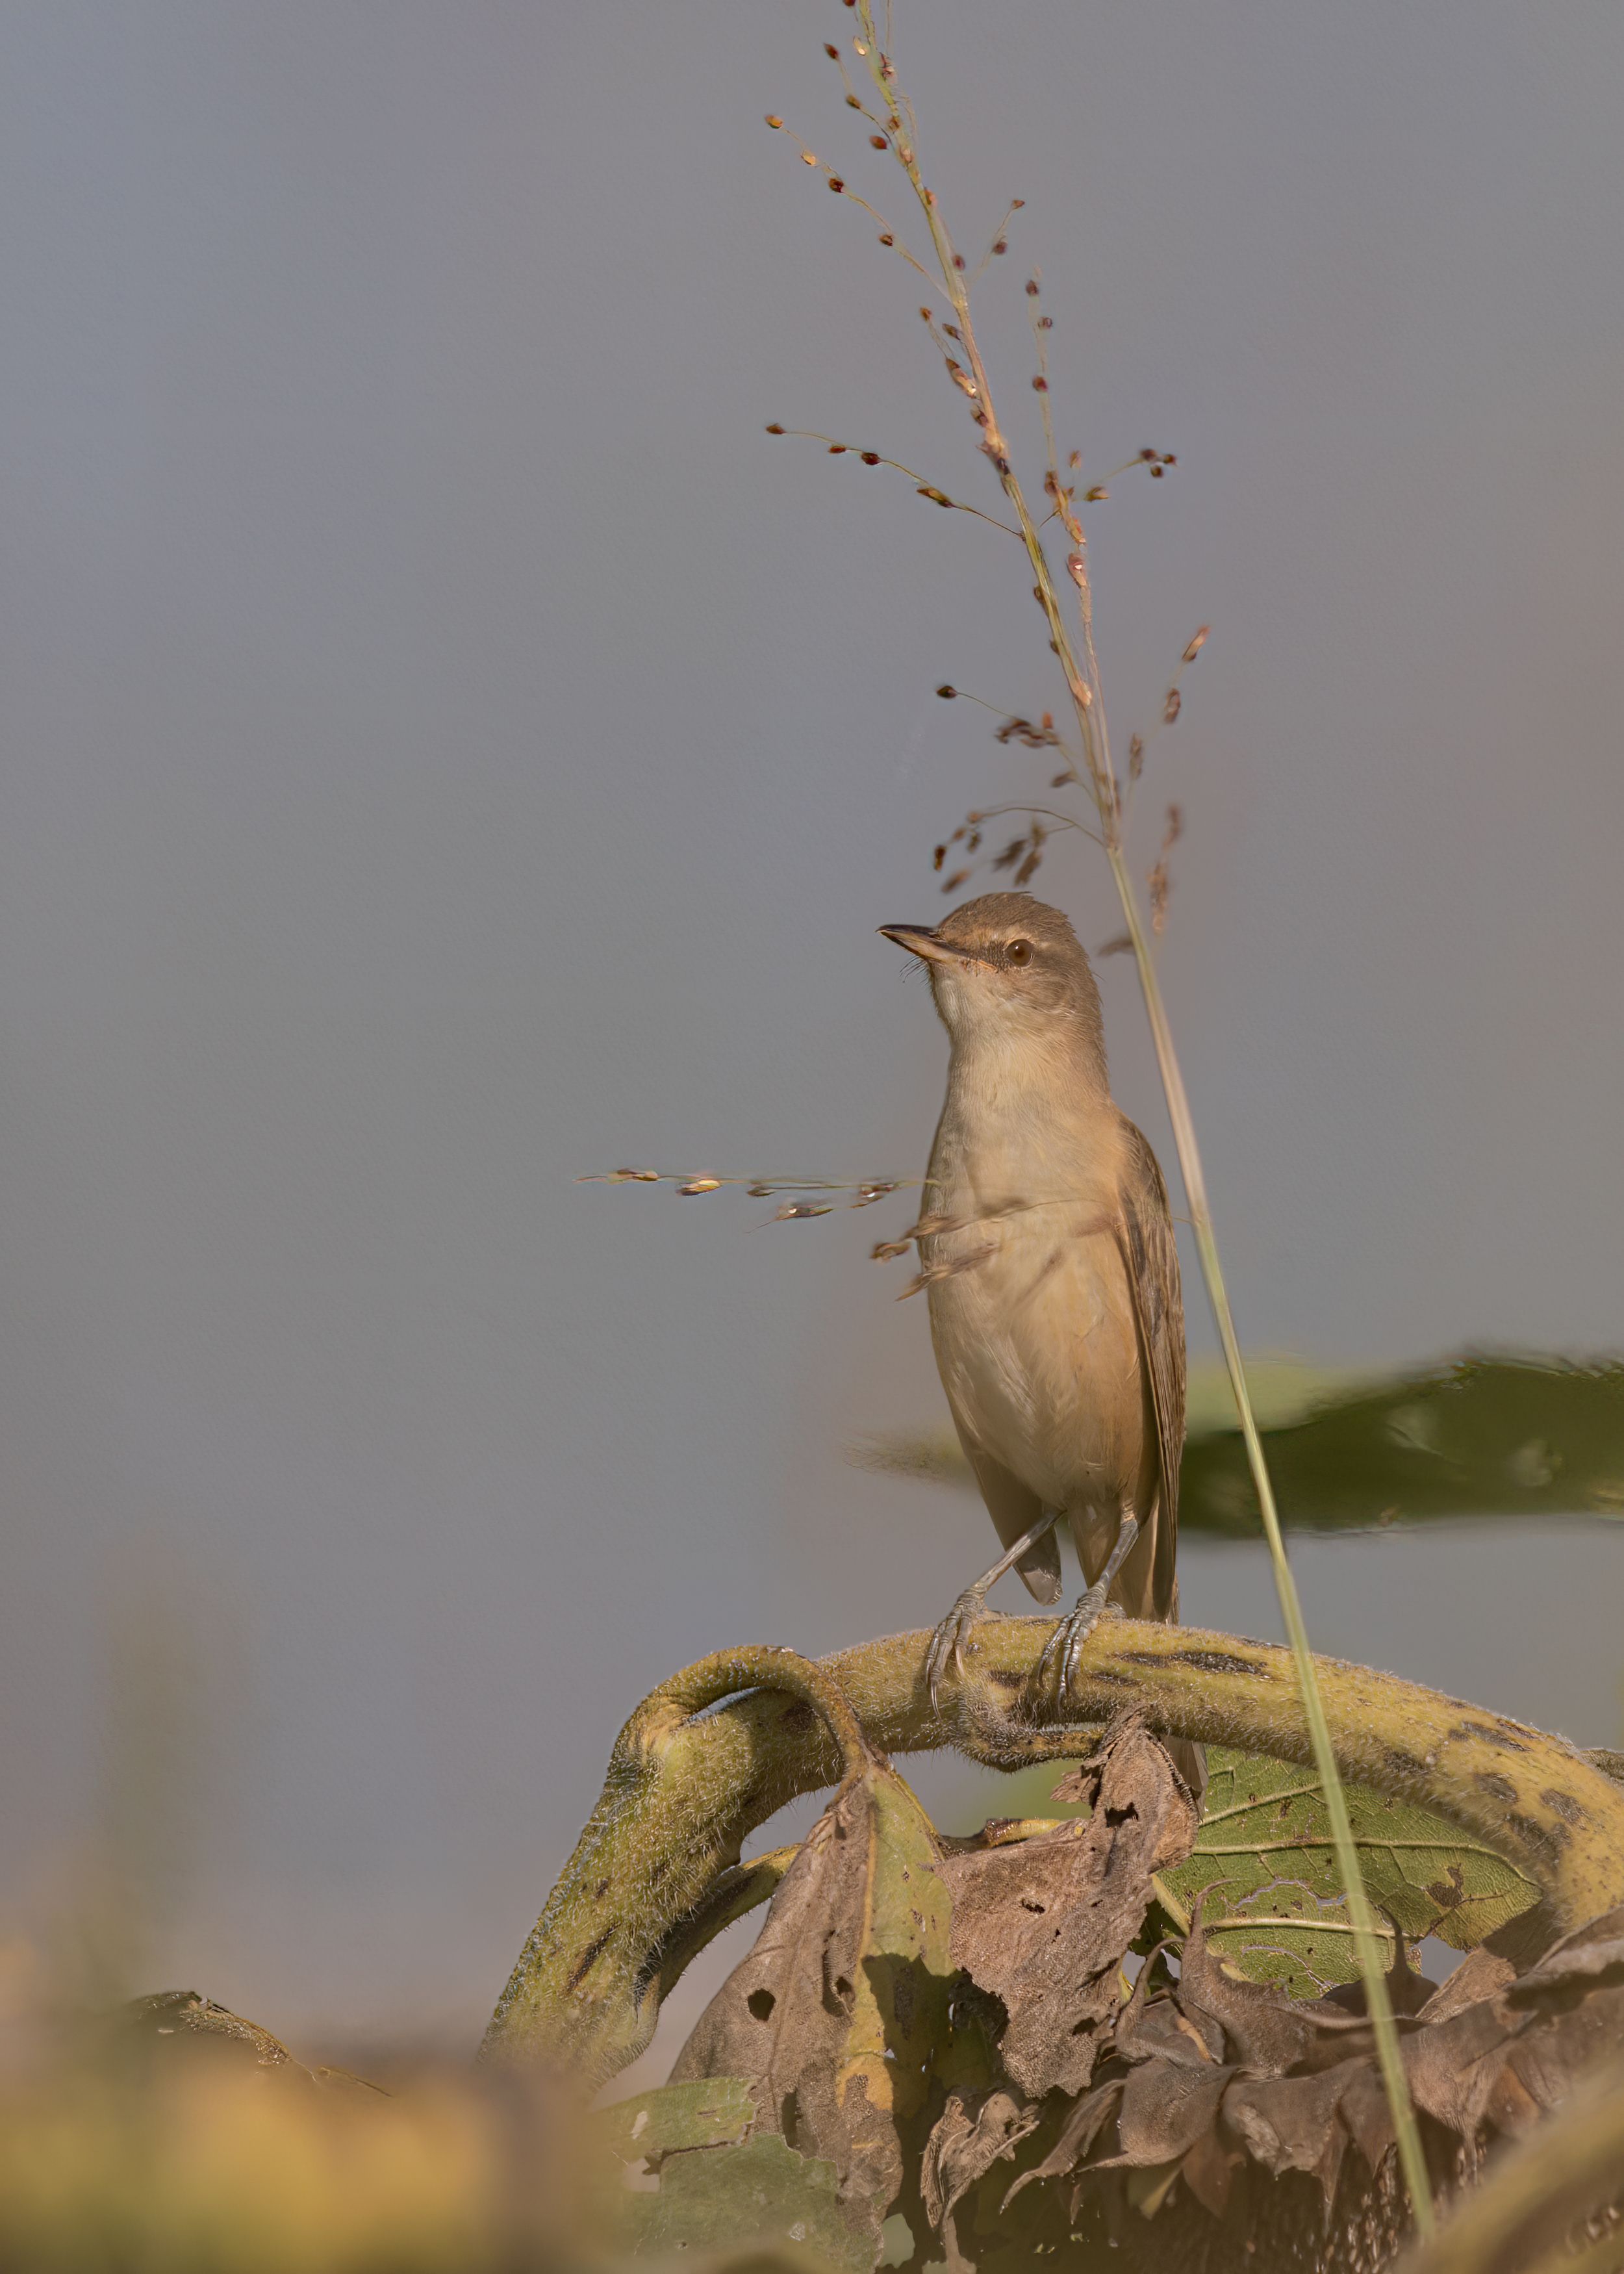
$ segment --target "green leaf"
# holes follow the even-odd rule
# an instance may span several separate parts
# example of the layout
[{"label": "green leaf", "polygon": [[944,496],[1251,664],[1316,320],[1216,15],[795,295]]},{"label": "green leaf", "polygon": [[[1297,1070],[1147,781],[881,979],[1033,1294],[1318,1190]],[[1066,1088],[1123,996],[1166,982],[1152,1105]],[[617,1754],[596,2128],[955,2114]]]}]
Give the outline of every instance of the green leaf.
[{"label": "green leaf", "polygon": [[831,2162],[800,2155],[776,2135],[759,2134],[743,2144],[676,2152],[663,2164],[655,2190],[628,2194],[623,2198],[622,2226],[637,2255],[658,2255],[698,2246],[804,2245],[834,2266],[868,2274],[875,2260],[876,2240],[873,2230],[853,2225],[837,2198],[837,2173]]},{"label": "green leaf", "polygon": [[[1278,1982],[1294,1996],[1311,1997],[1358,1975],[1351,1928],[1318,1781],[1311,1771],[1269,1758],[1208,1749],[1209,1784],[1194,1851],[1185,1863],[1159,1876],[1176,1918],[1210,1889],[1202,1920],[1216,1948],[1252,1980]],[[1351,1783],[1345,1789],[1365,1883],[1372,1902],[1392,1917],[1412,1944],[1432,1933],[1458,1950],[1471,1948],[1537,1901],[1537,1888],[1486,1846],[1412,1804]]]},{"label": "green leaf", "polygon": [[[1556,1356],[1466,1356],[1390,1373],[1317,1370],[1285,1359],[1248,1359],[1247,1373],[1286,1531],[1324,1532],[1406,1525],[1452,1517],[1557,1515],[1624,1516],[1624,1364],[1586,1364]],[[1192,1367],[1187,1441],[1181,1472],[1180,1530],[1242,1541],[1258,1538],[1257,1502],[1226,1377],[1210,1366]],[[856,1465],[899,1475],[974,1487],[967,1465],[950,1431],[876,1436],[848,1449]]]},{"label": "green leaf", "polygon": [[674,2084],[641,2094],[594,2112],[593,2125],[612,2151],[621,2162],[632,2163],[695,2148],[736,2144],[743,2140],[756,2112],[749,2084],[740,2078],[716,2077]]}]

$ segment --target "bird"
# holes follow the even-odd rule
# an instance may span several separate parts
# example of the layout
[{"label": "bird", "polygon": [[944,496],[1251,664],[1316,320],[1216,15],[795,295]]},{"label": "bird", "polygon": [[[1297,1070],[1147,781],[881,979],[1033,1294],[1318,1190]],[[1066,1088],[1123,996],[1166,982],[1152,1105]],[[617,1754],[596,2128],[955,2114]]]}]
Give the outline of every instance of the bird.
[{"label": "bird", "polygon": [[[1110,1097],[1100,993],[1089,960],[1064,913],[1023,892],[993,892],[960,904],[938,926],[883,925],[879,931],[921,961],[951,1044],[946,1094],[928,1168],[916,1235],[936,1362],[959,1438],[1005,1552],[959,1596],[934,1632],[926,1666],[932,1702],[988,1608],[987,1592],[1012,1567],[1040,1604],[1056,1603],[1062,1591],[1057,1525],[1068,1523],[1088,1586],[1047,1645],[1035,1675],[1064,1705],[1073,1690],[1082,1646],[1109,1602],[1130,1615],[1176,1623],[1178,1485],[1185,1425],[1186,1348],[1176,1234],[1164,1178],[1150,1143]],[[1179,1747],[1187,1775],[1201,1776],[1196,1749]]]}]

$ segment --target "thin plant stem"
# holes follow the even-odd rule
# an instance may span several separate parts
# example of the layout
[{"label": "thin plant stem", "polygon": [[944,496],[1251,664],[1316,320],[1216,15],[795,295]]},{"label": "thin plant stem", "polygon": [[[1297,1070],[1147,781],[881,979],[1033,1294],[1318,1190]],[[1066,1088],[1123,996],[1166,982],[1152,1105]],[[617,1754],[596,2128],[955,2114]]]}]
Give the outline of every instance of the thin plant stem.
[{"label": "thin plant stem", "polygon": [[1084,533],[1050,449],[1049,487],[1052,503],[1074,547],[1065,565],[1078,594],[1078,637],[1074,643],[1061,605],[1060,591],[996,417],[990,386],[971,320],[967,283],[937,205],[920,168],[916,120],[876,33],[871,0],[856,0],[865,61],[891,126],[888,139],[921,207],[963,348],[969,385],[958,379],[982,433],[979,448],[994,466],[1016,520],[1034,575],[1035,591],[1073,705],[1105,851],[1131,940],[1167,1102],[1200,1264],[1234,1395],[1340,1871],[1342,1878],[1380,2066],[1395,2124],[1400,2164],[1418,2231],[1429,2236],[1435,2227],[1431,2185],[1405,2074],[1384,1969],[1384,1954],[1364,1882],[1296,1584],[1290,1570],[1220,1260],[1194,1124],[1153,956],[1124,847],[1122,802],[1112,761],[1093,634],[1091,591]]}]

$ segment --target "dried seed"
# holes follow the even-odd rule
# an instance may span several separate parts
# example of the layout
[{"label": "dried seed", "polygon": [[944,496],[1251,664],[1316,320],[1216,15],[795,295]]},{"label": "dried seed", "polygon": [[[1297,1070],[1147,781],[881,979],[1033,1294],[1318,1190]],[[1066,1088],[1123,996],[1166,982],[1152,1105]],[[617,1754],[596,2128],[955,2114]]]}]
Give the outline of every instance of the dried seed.
[{"label": "dried seed", "polygon": [[846,186],[845,181],[841,177],[831,176],[828,182],[828,187],[833,193],[839,194],[844,192]]},{"label": "dried seed", "polygon": [[944,882],[942,887],[944,893],[950,893],[962,886],[967,880],[970,872],[966,870],[959,870],[949,877]]},{"label": "dried seed", "polygon": [[782,117],[776,115],[769,114],[765,116],[765,122],[770,128],[776,130],[781,129],[784,123]]},{"label": "dried seed", "polygon": [[786,432],[785,428],[779,424],[774,423],[767,425],[765,431],[769,435],[778,436],[784,435]]},{"label": "dried seed", "polygon": [[869,139],[871,147],[883,152],[888,147],[885,136],[876,133],[870,136]]},{"label": "dried seed", "polygon": [[936,688],[936,692],[940,699],[955,699],[958,694],[956,687],[950,683],[943,683]]},{"label": "dried seed", "polygon": [[894,234],[888,232],[881,232],[878,241],[882,245],[889,247],[893,246],[895,242]]},{"label": "dried seed", "polygon": [[1085,501],[1100,501],[1107,500],[1109,494],[1109,490],[1102,486],[1096,486],[1085,492]]},{"label": "dried seed", "polygon": [[832,1212],[832,1204],[798,1201],[782,1204],[775,1212],[773,1222],[785,1222],[804,1220],[818,1217]]},{"label": "dried seed", "polygon": [[1081,589],[1087,582],[1086,558],[1079,552],[1074,552],[1068,555],[1066,564],[1068,571],[1075,584]]},{"label": "dried seed", "polygon": [[720,1188],[721,1180],[711,1177],[696,1177],[679,1186],[676,1190],[681,1196],[690,1196],[708,1193]]},{"label": "dried seed", "polygon": [[1182,697],[1178,687],[1175,686],[1169,689],[1164,706],[1163,722],[1169,726],[1177,719],[1182,707]]},{"label": "dried seed", "polygon": [[1136,733],[1131,736],[1129,747],[1129,767],[1131,781],[1137,782],[1142,773],[1145,753],[1145,746],[1142,737]]},{"label": "dried seed", "polygon": [[871,1251],[871,1260],[884,1261],[893,1260],[907,1253],[912,1244],[910,1240],[906,1239],[877,1242]]},{"label": "dried seed", "polygon": [[1192,662],[1209,636],[1210,627],[1204,625],[1199,629],[1184,650],[1182,659],[1186,664]]}]

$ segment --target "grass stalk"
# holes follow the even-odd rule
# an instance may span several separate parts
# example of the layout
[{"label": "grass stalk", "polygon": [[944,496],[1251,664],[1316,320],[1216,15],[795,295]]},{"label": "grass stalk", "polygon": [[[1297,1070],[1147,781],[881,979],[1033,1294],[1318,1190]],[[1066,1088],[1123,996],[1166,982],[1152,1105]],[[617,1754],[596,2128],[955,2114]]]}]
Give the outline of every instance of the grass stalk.
[{"label": "grass stalk", "polygon": [[1222,1268],[1194,1123],[1123,836],[1123,802],[1112,760],[1092,624],[1092,596],[1084,532],[1055,453],[1045,380],[1041,388],[1049,463],[1045,486],[1052,510],[1073,546],[1065,567],[1076,591],[1077,629],[1073,636],[1041,531],[1012,464],[972,320],[968,279],[920,165],[917,122],[876,28],[871,0],[854,0],[861,53],[882,115],[868,113],[906,177],[921,211],[963,353],[963,369],[950,369],[981,430],[980,449],[994,467],[1017,523],[1053,648],[1065,679],[1105,852],[1132,948],[1167,1102],[1202,1272],[1233,1390],[1331,1830],[1342,1877],[1383,2079],[1395,2126],[1400,2162],[1418,2231],[1430,2236],[1434,2225],[1432,2193],[1385,1978],[1383,1951],[1369,1905],[1296,1585],[1289,1567]]}]

